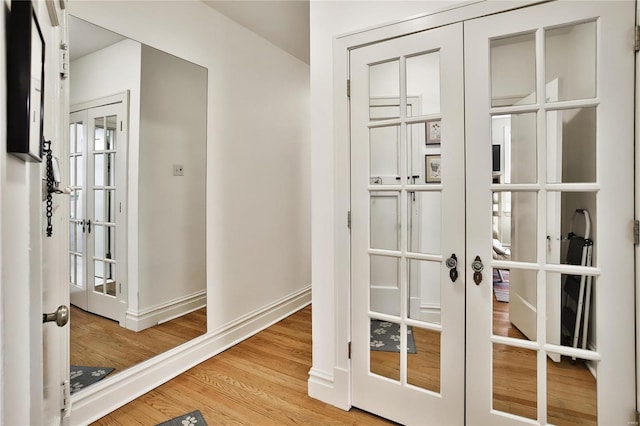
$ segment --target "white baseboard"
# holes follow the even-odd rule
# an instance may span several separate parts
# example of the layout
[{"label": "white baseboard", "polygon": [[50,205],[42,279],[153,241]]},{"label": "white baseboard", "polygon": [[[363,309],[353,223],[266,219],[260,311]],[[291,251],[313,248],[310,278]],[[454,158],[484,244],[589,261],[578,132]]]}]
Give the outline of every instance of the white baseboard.
[{"label": "white baseboard", "polygon": [[206,289],[201,291],[169,301],[165,303],[139,311],[127,310],[125,320],[125,327],[130,330],[138,332],[162,323],[182,316],[206,306]]},{"label": "white baseboard", "polygon": [[225,326],[190,341],[153,358],[105,379],[71,397],[71,411],[69,425],[86,425],[93,422],[200,363],[218,354],[310,304],[311,300],[311,285],[247,315]]},{"label": "white baseboard", "polygon": [[336,367],[333,371],[333,375],[326,373],[314,368],[309,371],[308,388],[308,395],[312,398],[317,399],[341,409],[348,411],[351,407],[351,402],[349,390],[350,388],[349,384],[350,376],[349,371]]}]

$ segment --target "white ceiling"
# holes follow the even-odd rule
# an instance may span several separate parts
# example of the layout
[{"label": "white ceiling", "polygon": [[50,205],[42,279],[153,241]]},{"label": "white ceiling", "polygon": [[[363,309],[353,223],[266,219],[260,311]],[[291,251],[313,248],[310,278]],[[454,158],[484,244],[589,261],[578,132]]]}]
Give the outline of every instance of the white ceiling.
[{"label": "white ceiling", "polygon": [[309,64],[309,0],[201,0],[206,4],[236,22],[252,31],[306,63]]},{"label": "white ceiling", "polygon": [[70,15],[68,20],[69,32],[70,60],[72,61],[93,52],[100,50],[125,39],[125,37]]}]

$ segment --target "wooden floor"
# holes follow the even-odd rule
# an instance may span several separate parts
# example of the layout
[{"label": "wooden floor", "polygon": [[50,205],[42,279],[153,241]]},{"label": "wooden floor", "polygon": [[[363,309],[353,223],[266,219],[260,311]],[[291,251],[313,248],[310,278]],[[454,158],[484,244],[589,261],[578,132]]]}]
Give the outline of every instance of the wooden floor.
[{"label": "wooden floor", "polygon": [[[356,409],[346,412],[307,397],[308,372],[311,367],[311,308],[308,307],[251,338],[208,360],[96,422],[99,425],[152,425],[199,408],[208,424],[269,425],[314,424],[356,424],[381,425],[393,423]],[[583,364],[572,365],[567,359],[559,363],[548,361],[549,381],[548,422],[559,425],[597,425],[596,411],[595,380]],[[536,354],[532,351],[496,345],[494,349],[494,407],[499,410],[531,418],[536,417]],[[439,337],[432,332],[422,333],[414,328],[417,354],[408,357],[408,379],[414,385],[437,391],[440,385],[440,370]],[[399,357],[397,353],[372,351],[372,368],[376,373],[393,378],[399,375],[397,367]],[[508,303],[494,302],[494,333],[523,338],[522,334],[508,322]]]},{"label": "wooden floor", "polygon": [[205,333],[206,333],[206,307],[171,321],[137,332],[131,331],[119,326],[117,322],[86,312],[71,305],[70,330],[70,361],[72,365],[110,367],[115,369],[114,374],[177,346]]},{"label": "wooden floor", "polygon": [[202,363],[96,422],[95,425],[153,425],[193,410],[200,410],[208,425],[342,425],[347,424],[388,425],[393,423],[356,409],[346,412],[306,396],[308,373],[311,367],[311,308],[307,307],[282,321],[222,353]]}]

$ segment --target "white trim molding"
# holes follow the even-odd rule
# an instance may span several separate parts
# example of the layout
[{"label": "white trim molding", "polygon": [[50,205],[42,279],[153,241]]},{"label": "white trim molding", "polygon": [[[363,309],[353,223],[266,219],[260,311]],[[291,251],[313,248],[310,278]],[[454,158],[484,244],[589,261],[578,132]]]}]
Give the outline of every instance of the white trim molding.
[{"label": "white trim molding", "polygon": [[138,332],[150,327],[169,321],[197,310],[206,306],[206,289],[192,294],[181,297],[156,306],[138,311],[129,309],[126,313],[125,322],[125,327],[130,330]]},{"label": "white trim molding", "polygon": [[72,396],[72,405],[69,425],[84,425],[89,424],[199,364],[248,338],[303,308],[311,303],[311,286],[306,287],[206,334],[115,375],[107,378]]}]

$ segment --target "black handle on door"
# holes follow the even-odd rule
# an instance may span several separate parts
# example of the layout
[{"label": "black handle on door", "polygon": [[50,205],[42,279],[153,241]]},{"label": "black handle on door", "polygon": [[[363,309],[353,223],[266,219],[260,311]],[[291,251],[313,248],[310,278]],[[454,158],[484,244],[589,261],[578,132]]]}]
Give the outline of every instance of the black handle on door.
[{"label": "black handle on door", "polygon": [[86,221],[87,228],[87,232],[90,233],[91,233],[91,221],[90,219]]},{"label": "black handle on door", "polygon": [[445,264],[450,271],[449,273],[451,281],[454,282],[456,281],[458,277],[457,264],[457,257],[455,253],[452,253],[451,257],[446,260]]}]

